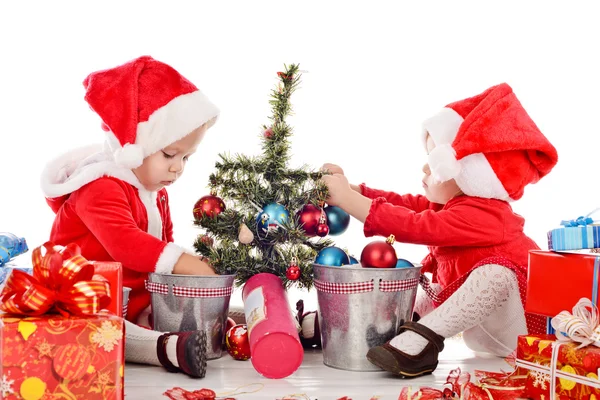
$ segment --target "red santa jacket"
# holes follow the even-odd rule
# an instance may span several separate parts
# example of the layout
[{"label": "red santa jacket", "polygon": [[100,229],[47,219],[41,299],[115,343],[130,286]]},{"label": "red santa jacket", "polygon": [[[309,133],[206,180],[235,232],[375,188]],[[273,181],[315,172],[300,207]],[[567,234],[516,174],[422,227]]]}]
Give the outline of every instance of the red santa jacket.
[{"label": "red santa jacket", "polygon": [[56,244],[64,245],[75,243],[79,245],[85,258],[97,261],[119,261],[123,267],[123,285],[132,288],[129,297],[127,320],[135,322],[140,314],[150,303],[150,294],[145,290],[144,282],[150,272],[171,273],[176,262],[185,250],[173,243],[173,231],[166,189],[155,192],[145,190],[131,170],[117,166],[109,155],[96,146],[90,146],[67,154],[51,162],[46,168],[42,176],[42,187],[48,204],[56,214],[49,239]]},{"label": "red santa jacket", "polygon": [[444,205],[429,202],[424,195],[403,195],[369,188],[361,184],[362,194],[374,200],[364,224],[364,234],[368,237],[376,235],[387,236],[394,234],[397,241],[401,242],[427,245],[430,252],[422,262],[422,272],[433,272],[433,282],[439,282],[442,290],[470,271],[478,262],[490,257],[498,256],[508,259],[526,273],[529,249],[539,249],[535,242],[523,233],[524,219],[513,212],[511,206],[505,201],[466,196],[460,196],[452,199]]}]

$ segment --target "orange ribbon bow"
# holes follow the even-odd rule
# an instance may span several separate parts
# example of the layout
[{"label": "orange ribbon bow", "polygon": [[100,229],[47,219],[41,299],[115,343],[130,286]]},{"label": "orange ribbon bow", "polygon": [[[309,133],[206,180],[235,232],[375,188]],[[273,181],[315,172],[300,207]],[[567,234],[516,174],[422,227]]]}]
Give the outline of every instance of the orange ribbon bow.
[{"label": "orange ribbon bow", "polygon": [[[70,244],[65,247],[55,246],[52,242],[47,242],[43,245],[33,250],[32,258],[33,264],[33,276],[18,270],[12,271],[0,296],[2,301],[0,305],[0,310],[8,313],[31,316],[37,316],[50,312],[58,312],[64,316],[73,315],[80,316],[94,314],[105,308],[110,302],[108,282],[99,277],[94,276],[94,266],[81,256],[81,250],[76,244]],[[42,255],[43,247],[47,251]]]}]

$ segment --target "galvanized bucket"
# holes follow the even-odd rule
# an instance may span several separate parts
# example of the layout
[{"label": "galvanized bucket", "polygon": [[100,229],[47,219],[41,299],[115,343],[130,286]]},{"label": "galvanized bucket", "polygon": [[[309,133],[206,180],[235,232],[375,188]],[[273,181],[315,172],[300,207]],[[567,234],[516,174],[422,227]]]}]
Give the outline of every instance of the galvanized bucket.
[{"label": "galvanized bucket", "polygon": [[409,268],[363,268],[359,266],[347,267],[333,267],[314,264],[314,283],[317,291],[324,364],[334,368],[356,371],[378,371],[382,370],[367,360],[366,354],[371,347],[381,345],[393,338],[401,325],[405,322],[411,320],[419,279],[421,267],[417,266]]},{"label": "galvanized bucket", "polygon": [[151,273],[145,287],[151,294],[153,329],[162,332],[172,332],[204,330],[208,336],[207,359],[221,358],[222,354],[222,346],[224,339],[230,299],[233,289],[235,275],[205,276],[197,276]]},{"label": "galvanized bucket", "polygon": [[132,289],[128,287],[123,287],[123,299],[122,297],[123,303],[123,308],[122,312],[123,314],[123,318],[126,318],[127,314],[128,307],[128,303],[129,293],[130,293]]}]

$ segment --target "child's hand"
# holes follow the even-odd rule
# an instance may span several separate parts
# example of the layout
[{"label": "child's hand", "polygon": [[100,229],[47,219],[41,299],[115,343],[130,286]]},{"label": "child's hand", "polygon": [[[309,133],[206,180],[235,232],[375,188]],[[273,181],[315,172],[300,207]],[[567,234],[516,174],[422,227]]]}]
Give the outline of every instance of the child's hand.
[{"label": "child's hand", "polygon": [[199,259],[199,258],[186,253],[183,253],[180,257],[174,267],[172,272],[173,274],[190,275],[204,276],[211,275],[216,275],[216,274],[212,266],[208,264],[207,259]]},{"label": "child's hand", "polygon": [[344,173],[343,169],[339,166],[335,164],[327,163],[326,163],[321,167],[321,171],[326,171],[332,174],[337,174],[344,175]]},{"label": "child's hand", "polygon": [[329,205],[343,207],[341,203],[344,199],[348,199],[350,194],[352,193],[352,188],[351,188],[347,178],[342,174],[337,173],[332,175],[326,175],[322,177],[322,181],[328,186],[329,196],[326,201]]}]

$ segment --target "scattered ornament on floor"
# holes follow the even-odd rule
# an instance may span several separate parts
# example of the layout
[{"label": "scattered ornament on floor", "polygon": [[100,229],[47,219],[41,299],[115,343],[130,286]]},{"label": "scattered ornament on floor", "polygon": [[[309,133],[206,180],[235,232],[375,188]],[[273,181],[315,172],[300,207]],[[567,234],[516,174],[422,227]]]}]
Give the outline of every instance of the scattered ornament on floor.
[{"label": "scattered ornament on floor", "polygon": [[412,400],[416,399],[423,400],[454,399],[470,399],[477,400],[481,399],[512,400],[522,398],[524,394],[526,375],[517,375],[514,371],[513,373],[499,372],[490,372],[478,370],[473,371],[477,382],[471,382],[471,374],[467,372],[461,372],[460,367],[450,371],[445,384],[451,386],[441,390],[428,387],[416,389],[410,386],[402,388],[400,395],[397,400]]},{"label": "scattered ornament on floor", "polygon": [[304,231],[305,235],[309,237],[313,237],[317,235],[317,227],[319,223],[322,213],[321,208],[312,204],[306,204],[300,209],[296,215],[298,220],[298,226]]},{"label": "scattered ornament on floor", "polygon": [[395,268],[411,268],[415,266],[410,262],[404,259],[398,259]]},{"label": "scattered ornament on floor", "polygon": [[296,318],[301,328],[299,336],[301,342],[304,348],[321,348],[321,339],[318,316],[318,312],[316,311],[304,312],[304,305],[303,300],[299,300],[296,304],[297,313]]},{"label": "scattered ornament on floor", "polygon": [[299,279],[299,278],[301,274],[300,268],[298,267],[296,259],[294,258],[291,262],[290,266],[288,267],[286,271],[286,275],[287,279],[294,281]]},{"label": "scattered ornament on floor", "polygon": [[251,355],[250,350],[250,346],[248,337],[247,326],[244,324],[239,324],[231,328],[226,334],[225,341],[227,348],[228,352],[234,359],[244,361],[250,359]]},{"label": "scattered ornament on floor", "polygon": [[327,223],[329,230],[329,234],[333,236],[342,234],[346,231],[349,225],[350,221],[350,215],[343,210],[339,207],[335,206],[327,206],[324,210],[327,217]]},{"label": "scattered ornament on floor", "polygon": [[[253,383],[241,386],[232,391],[221,393],[217,393],[213,390],[204,388],[199,390],[189,391],[180,387],[175,387],[164,392],[163,395],[173,400],[236,400],[236,398],[227,396],[255,393],[261,390],[265,386],[260,383]],[[257,386],[257,388],[253,390],[243,389],[252,386]]]},{"label": "scattered ornament on floor", "polygon": [[271,231],[276,230],[283,224],[287,223],[289,217],[289,213],[287,209],[282,205],[277,203],[269,203],[262,208],[262,212],[260,212],[256,219],[257,226],[262,233],[267,233]]},{"label": "scattered ornament on floor", "polygon": [[335,246],[323,248],[317,255],[315,262],[317,264],[327,266],[336,266],[349,265],[350,261],[349,257],[345,251]]},{"label": "scattered ornament on floor", "polygon": [[361,266],[367,268],[392,268],[396,267],[397,261],[397,256],[394,247],[392,246],[395,241],[394,235],[390,235],[385,241],[375,241],[368,244],[363,250],[361,254]]},{"label": "scattered ornament on floor", "polygon": [[239,232],[238,239],[240,243],[245,244],[251,244],[254,239],[254,235],[250,229],[244,224],[242,223],[239,228]]},{"label": "scattered ornament on floor", "polygon": [[226,207],[222,199],[213,194],[212,194],[201,197],[194,206],[193,213],[194,217],[199,220],[205,217],[215,217],[224,211]]}]

